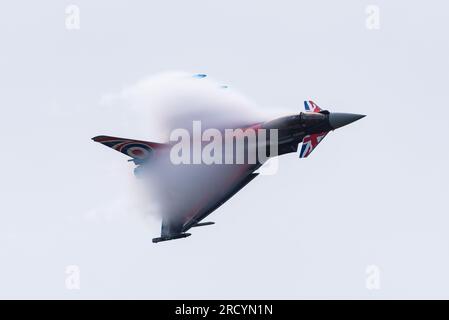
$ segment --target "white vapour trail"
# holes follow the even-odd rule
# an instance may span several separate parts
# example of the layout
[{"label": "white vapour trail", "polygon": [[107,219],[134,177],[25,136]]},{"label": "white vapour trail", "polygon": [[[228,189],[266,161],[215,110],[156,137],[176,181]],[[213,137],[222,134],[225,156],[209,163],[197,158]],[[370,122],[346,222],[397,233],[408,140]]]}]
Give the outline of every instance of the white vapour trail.
[{"label": "white vapour trail", "polygon": [[122,114],[126,111],[125,116],[128,120],[129,125],[138,130],[140,135],[150,140],[167,141],[171,130],[178,128],[191,128],[193,120],[201,120],[205,127],[232,127],[255,122],[265,119],[264,115],[258,108],[256,104],[242,94],[231,88],[223,88],[222,84],[208,77],[200,78],[184,72],[168,72],[145,78],[133,85],[125,87],[119,94],[113,94],[105,95],[102,99],[102,103],[115,108],[111,108]]},{"label": "white vapour trail", "polygon": [[[108,112],[118,112],[127,119],[132,132],[139,135],[138,137],[126,134],[122,137],[158,142],[167,142],[171,131],[177,128],[185,128],[190,131],[193,120],[200,120],[203,128],[216,128],[220,129],[247,126],[270,118],[259,110],[255,103],[231,88],[223,88],[222,84],[207,77],[196,77],[191,74],[180,72],[170,72],[149,77],[142,80],[133,85],[125,87],[119,94],[103,96],[102,103],[111,107]],[[161,213],[175,215],[179,212],[185,212],[185,207],[195,207],[201,205],[205,194],[212,193],[218,194],[220,190],[220,182],[229,175],[228,168],[223,167],[219,169],[209,166],[200,166],[196,165],[175,167],[163,159],[151,159],[142,186],[146,189],[145,200],[138,203],[145,208],[144,201],[148,207],[159,207]]]}]

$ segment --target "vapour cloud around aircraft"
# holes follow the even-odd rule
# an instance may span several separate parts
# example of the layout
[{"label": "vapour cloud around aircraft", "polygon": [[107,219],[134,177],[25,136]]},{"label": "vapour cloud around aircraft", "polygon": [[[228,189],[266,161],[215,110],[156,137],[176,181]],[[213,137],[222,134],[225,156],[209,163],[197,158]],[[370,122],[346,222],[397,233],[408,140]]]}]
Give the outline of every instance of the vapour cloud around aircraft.
[{"label": "vapour cloud around aircraft", "polygon": [[[157,199],[161,203],[162,219],[161,236],[153,239],[153,243],[188,237],[190,228],[214,224],[203,220],[260,174],[260,170],[267,161],[289,153],[298,153],[298,158],[307,158],[329,132],[361,119],[365,115],[334,112],[322,109],[313,101],[304,101],[304,111],[294,114],[286,115],[269,120],[251,120],[238,114],[231,114],[237,110],[220,110],[221,101],[217,100],[218,109],[206,109],[185,108],[172,115],[169,127],[171,131],[167,141],[155,142],[101,135],[93,138],[93,140],[127,155],[135,165],[134,173],[139,178],[150,183],[157,195]],[[207,79],[205,73],[188,77],[187,81],[203,81]],[[213,90],[226,91],[230,88],[226,86],[212,83]],[[192,100],[185,99],[186,106],[192,105]],[[208,99],[207,104],[215,103],[213,99]]]}]

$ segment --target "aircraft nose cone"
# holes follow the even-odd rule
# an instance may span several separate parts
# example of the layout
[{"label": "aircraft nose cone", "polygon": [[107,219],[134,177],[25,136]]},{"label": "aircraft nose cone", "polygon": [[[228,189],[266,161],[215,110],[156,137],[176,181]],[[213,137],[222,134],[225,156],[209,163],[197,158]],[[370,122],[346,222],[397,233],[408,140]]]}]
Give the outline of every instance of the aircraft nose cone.
[{"label": "aircraft nose cone", "polygon": [[346,113],[330,113],[329,116],[329,122],[332,128],[335,129],[339,128],[365,117],[365,115]]}]

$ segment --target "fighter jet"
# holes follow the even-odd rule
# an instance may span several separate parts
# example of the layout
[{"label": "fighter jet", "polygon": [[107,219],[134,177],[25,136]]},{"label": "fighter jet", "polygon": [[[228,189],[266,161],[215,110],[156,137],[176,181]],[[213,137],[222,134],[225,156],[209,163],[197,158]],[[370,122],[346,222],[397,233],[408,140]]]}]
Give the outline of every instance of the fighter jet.
[{"label": "fighter jet", "polygon": [[[203,220],[260,174],[256,171],[264,164],[258,162],[253,164],[213,165],[205,165],[188,170],[188,174],[193,184],[201,185],[199,188],[181,187],[177,185],[177,177],[184,174],[182,166],[173,166],[170,173],[161,176],[159,171],[153,173],[159,177],[161,189],[159,194],[166,204],[163,209],[167,211],[163,216],[161,230],[161,236],[153,239],[153,243],[176,239],[185,238],[191,235],[188,231],[192,228],[214,224],[214,222],[203,222]],[[250,128],[257,130],[264,129],[268,130],[276,129],[278,133],[277,143],[278,147],[277,156],[289,153],[298,152],[300,158],[307,158],[329,132],[347,125],[366,116],[358,114],[330,112],[322,109],[312,101],[304,101],[305,110],[301,113],[286,116],[269,121],[254,123],[242,128],[243,130]],[[144,171],[152,172],[151,164],[159,158],[166,157],[172,145],[171,143],[160,143],[107,136],[95,136],[93,140],[131,157],[130,161],[136,165],[134,172],[137,177]],[[201,178],[207,175],[207,180]]]}]

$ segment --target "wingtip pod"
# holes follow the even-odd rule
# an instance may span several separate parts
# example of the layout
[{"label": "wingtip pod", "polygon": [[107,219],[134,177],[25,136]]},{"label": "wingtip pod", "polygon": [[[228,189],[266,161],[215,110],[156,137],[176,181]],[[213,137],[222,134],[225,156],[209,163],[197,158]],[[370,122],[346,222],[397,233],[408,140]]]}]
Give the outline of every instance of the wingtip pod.
[{"label": "wingtip pod", "polygon": [[197,227],[206,226],[213,225],[216,223],[214,222],[211,221],[207,222],[199,222],[191,226],[193,227]]},{"label": "wingtip pod", "polygon": [[157,243],[165,241],[173,240],[177,239],[184,238],[191,236],[191,234],[189,233],[180,233],[182,234],[178,234],[169,236],[154,238],[152,240],[153,243]]},{"label": "wingtip pod", "polygon": [[107,138],[107,136],[101,135],[93,137],[90,139],[96,142],[99,142],[104,141],[105,138]]}]

